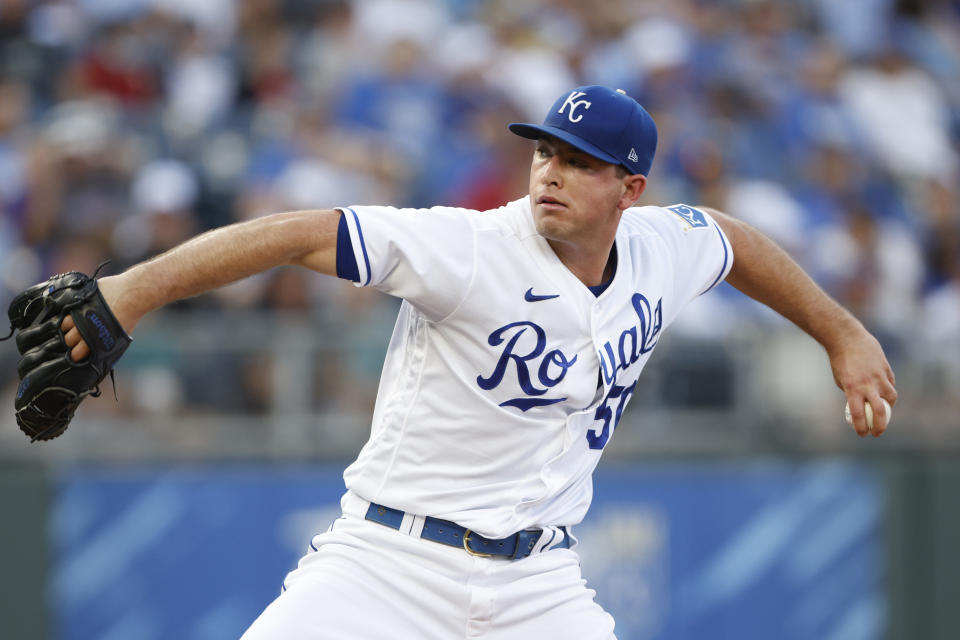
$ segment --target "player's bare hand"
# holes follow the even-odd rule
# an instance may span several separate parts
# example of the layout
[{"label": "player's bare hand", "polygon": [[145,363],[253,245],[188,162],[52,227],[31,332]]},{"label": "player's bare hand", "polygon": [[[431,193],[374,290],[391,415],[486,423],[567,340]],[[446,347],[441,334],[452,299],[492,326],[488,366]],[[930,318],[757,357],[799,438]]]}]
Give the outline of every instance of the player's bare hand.
[{"label": "player's bare hand", "polygon": [[[880,344],[869,332],[860,327],[829,353],[835,382],[846,394],[854,429],[862,437],[872,434],[875,438],[884,433],[887,427],[888,418],[881,399],[886,399],[891,406],[895,405],[897,397],[894,374]],[[872,429],[867,425],[865,402],[870,404],[873,416],[873,425]]]},{"label": "player's bare hand", "polygon": [[64,340],[67,346],[71,348],[71,359],[75,362],[83,361],[90,353],[90,348],[82,338],[71,316],[67,315],[61,324],[61,329],[64,334]]}]

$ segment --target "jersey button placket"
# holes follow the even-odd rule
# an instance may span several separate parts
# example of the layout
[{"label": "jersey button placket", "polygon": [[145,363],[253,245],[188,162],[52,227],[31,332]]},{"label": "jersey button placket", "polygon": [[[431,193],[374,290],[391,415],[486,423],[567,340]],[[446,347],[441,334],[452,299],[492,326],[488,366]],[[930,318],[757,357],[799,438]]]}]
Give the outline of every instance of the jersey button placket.
[{"label": "jersey button placket", "polygon": [[601,312],[599,305],[599,303],[595,302],[591,305],[590,320],[590,324],[591,336],[596,344],[597,340],[596,339],[597,332],[600,321],[599,317]]}]

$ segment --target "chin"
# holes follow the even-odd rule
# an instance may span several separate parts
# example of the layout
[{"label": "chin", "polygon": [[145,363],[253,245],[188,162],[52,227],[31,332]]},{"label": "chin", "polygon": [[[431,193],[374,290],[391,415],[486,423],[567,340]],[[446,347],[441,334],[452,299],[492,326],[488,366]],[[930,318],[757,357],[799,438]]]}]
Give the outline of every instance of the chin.
[{"label": "chin", "polygon": [[551,216],[537,216],[535,219],[535,228],[540,235],[548,239],[557,240],[565,240],[569,234],[569,231],[561,221]]}]

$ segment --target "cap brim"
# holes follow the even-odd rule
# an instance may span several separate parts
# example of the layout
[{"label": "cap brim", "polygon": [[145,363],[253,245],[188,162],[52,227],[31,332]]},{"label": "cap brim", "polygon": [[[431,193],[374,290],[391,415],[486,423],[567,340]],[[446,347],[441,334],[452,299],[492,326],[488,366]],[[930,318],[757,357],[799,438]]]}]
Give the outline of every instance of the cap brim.
[{"label": "cap brim", "polygon": [[598,159],[617,165],[622,164],[620,159],[605,152],[587,141],[564,130],[555,127],[522,123],[512,123],[508,125],[510,131],[519,136],[530,139],[538,139],[544,134],[557,138]]}]

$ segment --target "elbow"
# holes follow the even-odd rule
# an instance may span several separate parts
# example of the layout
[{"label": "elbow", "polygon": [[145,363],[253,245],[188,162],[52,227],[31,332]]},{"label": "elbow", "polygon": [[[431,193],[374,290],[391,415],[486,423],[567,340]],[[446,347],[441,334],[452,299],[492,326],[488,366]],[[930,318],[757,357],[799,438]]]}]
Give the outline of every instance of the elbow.
[{"label": "elbow", "polygon": [[290,249],[288,264],[305,267],[325,274],[336,275],[336,253],[339,224],[341,214],[339,210],[307,210],[278,214],[284,217],[282,224],[288,225],[287,234],[290,239]]}]

